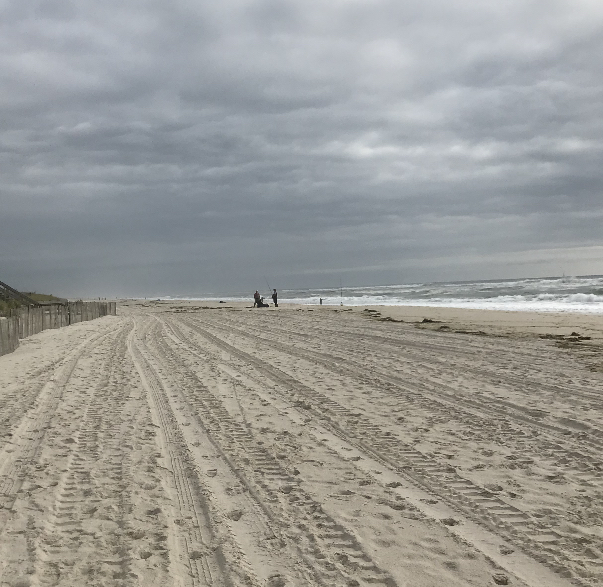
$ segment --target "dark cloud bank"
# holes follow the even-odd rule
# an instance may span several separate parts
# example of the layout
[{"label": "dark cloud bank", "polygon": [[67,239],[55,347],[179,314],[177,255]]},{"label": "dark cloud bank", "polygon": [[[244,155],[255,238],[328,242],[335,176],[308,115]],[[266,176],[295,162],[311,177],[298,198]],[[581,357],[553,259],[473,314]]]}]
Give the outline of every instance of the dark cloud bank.
[{"label": "dark cloud bank", "polygon": [[583,0],[484,2],[341,0],[333,1],[117,2],[13,1],[0,2],[0,211],[1,279],[22,288],[68,295],[127,295],[188,294],[255,289],[268,277],[280,287],[302,287],[400,282],[545,275],[603,273],[602,195],[603,101],[603,3]]}]

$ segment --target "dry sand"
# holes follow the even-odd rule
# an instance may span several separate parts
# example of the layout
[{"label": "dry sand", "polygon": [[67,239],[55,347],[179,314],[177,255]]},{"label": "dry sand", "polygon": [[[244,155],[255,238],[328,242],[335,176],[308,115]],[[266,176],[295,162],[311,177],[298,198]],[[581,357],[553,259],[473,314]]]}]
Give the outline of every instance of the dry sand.
[{"label": "dry sand", "polygon": [[411,587],[508,585],[542,587],[603,584],[603,400],[603,317],[407,308],[282,307],[256,310],[237,304],[125,302],[118,307],[118,315],[39,334],[23,341],[17,352],[0,358],[0,586],[316,586],[393,585]]}]

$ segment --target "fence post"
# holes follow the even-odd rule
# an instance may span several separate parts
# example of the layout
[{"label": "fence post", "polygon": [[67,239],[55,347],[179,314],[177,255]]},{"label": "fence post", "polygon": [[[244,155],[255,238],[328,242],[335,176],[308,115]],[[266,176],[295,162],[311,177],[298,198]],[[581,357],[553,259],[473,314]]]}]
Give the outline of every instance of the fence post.
[{"label": "fence post", "polygon": [[44,309],[41,307],[35,308],[34,313],[35,326],[34,329],[34,334],[40,333],[43,329],[44,313]]},{"label": "fence post", "polygon": [[0,356],[14,351],[19,346],[18,329],[18,316],[14,316],[9,318],[0,318]]},{"label": "fence post", "polygon": [[7,319],[0,317],[0,356],[4,355],[7,351],[7,335],[5,335],[5,322],[7,322]]},{"label": "fence post", "polygon": [[14,351],[17,347],[19,343],[18,332],[18,319],[15,315],[15,317],[9,319],[9,325],[10,347],[10,352]]},{"label": "fence post", "polygon": [[25,338],[29,336],[29,313],[30,307],[26,306],[22,308],[21,316],[22,332],[22,337]]}]

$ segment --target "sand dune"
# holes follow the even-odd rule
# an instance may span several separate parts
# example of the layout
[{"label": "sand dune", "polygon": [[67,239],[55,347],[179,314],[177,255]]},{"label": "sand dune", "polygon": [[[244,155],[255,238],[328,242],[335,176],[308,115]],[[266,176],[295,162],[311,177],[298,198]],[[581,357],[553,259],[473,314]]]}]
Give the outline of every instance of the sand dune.
[{"label": "sand dune", "polygon": [[603,584],[603,410],[603,323],[596,317],[411,309],[282,307],[258,310],[231,304],[126,302],[119,305],[117,315],[25,338],[16,352],[0,358],[0,586],[332,586],[379,585],[404,587],[514,585],[538,587]]}]

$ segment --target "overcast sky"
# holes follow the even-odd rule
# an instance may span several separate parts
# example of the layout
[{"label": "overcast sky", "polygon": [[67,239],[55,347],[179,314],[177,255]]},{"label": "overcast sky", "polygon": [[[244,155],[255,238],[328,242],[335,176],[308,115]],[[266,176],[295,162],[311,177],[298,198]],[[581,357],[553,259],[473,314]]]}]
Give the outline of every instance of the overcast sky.
[{"label": "overcast sky", "polygon": [[278,288],[397,283],[573,274],[603,274],[603,4],[600,0],[221,0],[118,0],[0,0],[0,280],[19,288],[63,295],[123,296],[243,291],[264,287],[266,277]]}]

